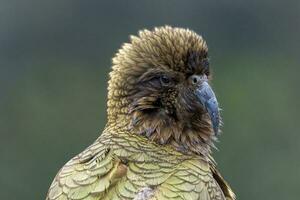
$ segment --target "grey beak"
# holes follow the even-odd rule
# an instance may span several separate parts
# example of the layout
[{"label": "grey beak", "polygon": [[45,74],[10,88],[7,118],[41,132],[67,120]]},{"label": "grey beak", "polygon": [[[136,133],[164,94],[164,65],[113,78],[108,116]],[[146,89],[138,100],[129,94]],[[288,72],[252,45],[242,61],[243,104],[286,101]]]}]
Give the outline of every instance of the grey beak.
[{"label": "grey beak", "polygon": [[200,86],[196,91],[196,95],[202,105],[208,113],[210,117],[212,123],[212,127],[216,136],[219,132],[220,116],[218,104],[216,97],[212,89],[209,84],[205,81],[203,82],[202,82]]}]

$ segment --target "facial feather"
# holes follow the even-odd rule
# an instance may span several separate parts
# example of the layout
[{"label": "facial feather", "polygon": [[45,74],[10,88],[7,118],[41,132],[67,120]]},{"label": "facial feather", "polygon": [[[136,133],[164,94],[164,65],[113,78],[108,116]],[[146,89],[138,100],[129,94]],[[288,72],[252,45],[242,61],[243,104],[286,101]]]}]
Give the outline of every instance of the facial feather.
[{"label": "facial feather", "polygon": [[138,36],[132,36],[130,43],[125,43],[113,59],[113,70],[110,74],[108,101],[108,121],[118,123],[118,120],[125,127],[130,129],[136,134],[142,135],[162,145],[169,144],[186,153],[209,154],[215,138],[211,120],[205,107],[201,105],[194,94],[197,86],[193,81],[192,76],[202,77],[210,77],[210,72],[208,58],[208,51],[207,46],[203,38],[194,32],[186,29],[167,27],[156,28],[152,31],[145,30],[140,32]]}]

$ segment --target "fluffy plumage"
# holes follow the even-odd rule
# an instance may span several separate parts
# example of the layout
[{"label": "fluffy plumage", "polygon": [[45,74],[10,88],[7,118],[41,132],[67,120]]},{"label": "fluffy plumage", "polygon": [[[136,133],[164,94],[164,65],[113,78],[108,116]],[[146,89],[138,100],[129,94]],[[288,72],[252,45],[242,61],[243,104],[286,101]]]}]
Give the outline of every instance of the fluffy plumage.
[{"label": "fluffy plumage", "polygon": [[151,199],[235,199],[233,192],[216,169],[214,162],[211,156],[211,148],[218,132],[219,116],[216,98],[207,83],[210,76],[207,45],[201,36],[187,29],[175,28],[166,26],[151,31],[145,30],[140,32],[138,37],[131,35],[131,42],[124,44],[114,58],[108,89],[108,120],[105,129],[100,137],[87,149],[72,159],[59,171],[50,188],[47,196],[47,200],[80,199],[98,200],[103,199],[138,199],[142,198]]}]

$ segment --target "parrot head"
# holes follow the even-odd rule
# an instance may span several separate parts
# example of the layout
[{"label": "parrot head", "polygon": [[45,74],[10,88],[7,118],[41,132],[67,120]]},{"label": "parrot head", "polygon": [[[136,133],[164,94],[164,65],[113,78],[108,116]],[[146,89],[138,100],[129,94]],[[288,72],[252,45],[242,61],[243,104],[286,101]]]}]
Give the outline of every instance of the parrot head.
[{"label": "parrot head", "polygon": [[125,43],[113,59],[113,69],[110,74],[110,78],[108,90],[108,122],[113,123],[118,126],[125,126],[134,133],[142,135],[162,145],[169,144],[184,152],[191,152],[199,154],[205,154],[210,153],[210,149],[219,132],[220,120],[219,106],[215,95],[209,83],[211,77],[211,73],[208,56],[208,49],[206,43],[202,37],[191,30],[166,26],[164,27],[156,28],[152,31],[145,30],[140,32],[138,36],[131,36],[131,43]]}]

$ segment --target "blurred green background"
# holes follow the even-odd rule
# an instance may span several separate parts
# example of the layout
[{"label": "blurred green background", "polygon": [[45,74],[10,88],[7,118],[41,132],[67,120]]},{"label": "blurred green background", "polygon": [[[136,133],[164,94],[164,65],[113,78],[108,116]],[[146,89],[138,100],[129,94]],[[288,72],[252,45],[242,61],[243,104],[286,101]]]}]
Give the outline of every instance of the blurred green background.
[{"label": "blurred green background", "polygon": [[111,58],[123,42],[127,42],[130,34],[136,34],[138,30],[167,24],[189,28],[203,35],[207,41],[214,75],[213,85],[223,109],[222,113],[224,121],[223,133],[218,144],[219,151],[213,152],[220,170],[231,184],[239,199],[247,200],[256,199],[299,199],[300,171],[300,133],[298,112],[300,107],[299,100],[300,1],[261,0],[243,1],[213,1],[170,1],[164,0],[158,1],[98,1],[61,1],[57,0],[45,1],[34,1],[0,0],[0,7],[0,167],[1,171],[0,180],[1,199],[15,200],[44,199],[48,188],[55,174],[63,164],[90,144],[98,137],[105,123],[106,115],[106,84],[111,64]]}]

